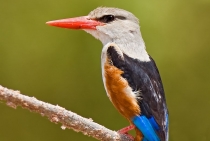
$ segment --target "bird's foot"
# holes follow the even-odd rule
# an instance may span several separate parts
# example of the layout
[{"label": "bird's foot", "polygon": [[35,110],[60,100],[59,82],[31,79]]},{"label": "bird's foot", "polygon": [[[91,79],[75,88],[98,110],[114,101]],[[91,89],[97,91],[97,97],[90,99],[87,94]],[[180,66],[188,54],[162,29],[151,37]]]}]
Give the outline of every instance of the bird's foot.
[{"label": "bird's foot", "polygon": [[119,133],[124,134],[128,134],[128,131],[132,130],[136,127],[134,125],[130,125],[130,126],[125,127],[117,131]]},{"label": "bird's foot", "polygon": [[134,140],[133,135],[132,137],[129,133],[128,135],[128,131],[132,130],[136,127],[133,125],[129,125],[131,126],[128,126],[117,131],[118,133],[127,135],[131,140]]}]

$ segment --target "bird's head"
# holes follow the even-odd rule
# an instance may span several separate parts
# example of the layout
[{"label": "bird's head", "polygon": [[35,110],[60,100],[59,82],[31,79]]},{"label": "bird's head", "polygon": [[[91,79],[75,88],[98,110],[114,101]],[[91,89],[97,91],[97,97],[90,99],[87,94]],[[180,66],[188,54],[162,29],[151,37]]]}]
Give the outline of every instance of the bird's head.
[{"label": "bird's head", "polygon": [[120,48],[122,52],[133,58],[136,58],[142,61],[150,61],[149,56],[146,51],[145,49],[145,45],[140,32],[140,28],[138,19],[131,13],[125,10],[116,8],[103,7],[99,7],[90,12],[87,16],[57,20],[47,22],[48,25],[72,29],[82,29],[91,34],[96,38],[100,40],[103,44],[105,46],[110,43],[115,43]]},{"label": "bird's head", "polygon": [[52,21],[47,22],[48,25],[72,29],[82,29],[91,34],[96,38],[100,40],[104,45],[108,43],[109,42],[116,42],[120,39],[131,38],[131,39],[140,36],[139,23],[138,19],[131,13],[122,9],[114,8],[103,7],[99,7],[90,12],[87,16],[85,16],[73,18],[64,19]]}]

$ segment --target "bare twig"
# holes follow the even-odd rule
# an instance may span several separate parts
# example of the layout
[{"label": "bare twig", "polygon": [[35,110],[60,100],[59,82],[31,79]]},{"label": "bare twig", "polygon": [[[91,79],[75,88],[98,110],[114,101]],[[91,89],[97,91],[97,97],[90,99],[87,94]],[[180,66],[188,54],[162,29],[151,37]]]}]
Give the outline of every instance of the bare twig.
[{"label": "bare twig", "polygon": [[130,141],[132,140],[125,135],[119,134],[116,132],[108,129],[94,122],[90,119],[84,118],[70,111],[65,110],[65,108],[63,108],[57,105],[57,106],[37,100],[35,97],[31,97],[20,94],[20,92],[5,88],[0,85],[0,100],[2,101],[6,101],[7,105],[13,108],[16,108],[17,106],[21,106],[21,107],[37,113],[39,113],[43,116],[46,116],[52,122],[56,123],[60,123],[62,124],[61,128],[63,129],[67,128],[72,129],[77,132],[81,132],[85,135],[91,136],[99,140],[106,141]]}]

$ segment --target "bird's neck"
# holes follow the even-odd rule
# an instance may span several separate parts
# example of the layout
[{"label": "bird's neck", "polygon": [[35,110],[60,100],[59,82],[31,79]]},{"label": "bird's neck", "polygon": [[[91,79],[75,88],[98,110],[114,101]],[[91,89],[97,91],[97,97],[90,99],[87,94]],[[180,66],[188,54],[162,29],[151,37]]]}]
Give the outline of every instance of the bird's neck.
[{"label": "bird's neck", "polygon": [[103,36],[103,38],[99,38],[103,44],[103,46],[106,46],[111,43],[115,43],[121,50],[123,53],[132,58],[137,59],[141,61],[146,62],[150,61],[149,55],[148,54],[146,50],[145,44],[141,35],[140,31],[138,32],[133,33],[135,34],[126,33],[122,34],[118,34],[117,38],[111,37],[113,38],[106,37],[108,36]]},{"label": "bird's neck", "polygon": [[[141,61],[146,62],[150,61],[150,59],[148,54],[146,51],[145,43],[144,43],[143,39],[139,30],[138,30],[131,34],[130,32],[126,32],[117,34],[118,35],[110,33],[107,30],[107,34],[93,30],[84,30],[87,32],[93,35],[93,36],[101,41],[104,47],[108,45],[109,44],[114,43],[120,48],[122,52],[128,56]],[[115,33],[117,33],[116,31]]]},{"label": "bird's neck", "polygon": [[118,46],[122,51],[122,52],[128,56],[141,61],[146,62],[150,61],[149,55],[148,54],[146,50],[145,44],[141,36],[137,37],[132,39],[133,38],[120,38],[113,40],[114,43],[118,45]]}]

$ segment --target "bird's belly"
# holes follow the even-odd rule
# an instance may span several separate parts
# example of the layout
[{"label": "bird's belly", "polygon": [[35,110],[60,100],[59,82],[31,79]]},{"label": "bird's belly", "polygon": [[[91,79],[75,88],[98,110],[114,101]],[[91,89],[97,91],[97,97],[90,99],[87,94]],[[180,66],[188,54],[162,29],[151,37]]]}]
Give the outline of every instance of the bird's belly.
[{"label": "bird's belly", "polygon": [[140,114],[140,108],[137,102],[136,97],[130,86],[129,87],[128,82],[120,75],[124,72],[123,71],[112,65],[107,62],[105,62],[104,65],[104,72],[103,70],[104,76],[104,84],[108,95],[111,101],[118,111],[129,120],[135,116]]}]

